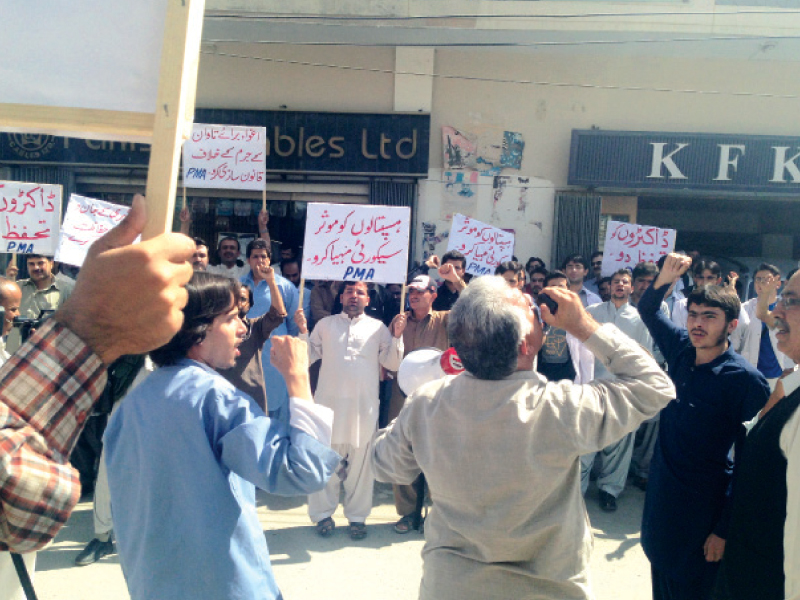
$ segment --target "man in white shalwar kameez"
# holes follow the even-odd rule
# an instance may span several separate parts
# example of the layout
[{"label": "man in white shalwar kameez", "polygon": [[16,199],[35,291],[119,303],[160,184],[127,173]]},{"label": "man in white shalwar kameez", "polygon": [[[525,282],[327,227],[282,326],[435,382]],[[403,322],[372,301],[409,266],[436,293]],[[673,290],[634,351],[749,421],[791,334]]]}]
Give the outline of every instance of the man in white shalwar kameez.
[{"label": "man in white shalwar kameez", "polygon": [[563,328],[583,342],[616,378],[579,386],[569,381],[549,382],[531,369],[542,340],[541,326],[520,293],[493,276],[473,280],[450,311],[448,330],[450,338],[467,372],[422,385],[408,399],[396,420],[376,436],[372,453],[377,480],[408,484],[423,472],[435,502],[426,520],[421,600],[490,600],[494,599],[585,600],[593,598],[587,571],[592,539],[580,488],[580,456],[603,448],[638,427],[675,397],[674,385],[649,354],[612,324],[599,325],[584,309],[578,296],[568,290],[544,288],[559,307],[555,316],[543,305],[542,318],[551,326]]},{"label": "man in white shalwar kameez", "polygon": [[[323,538],[331,534],[335,525],[331,517],[338,505],[340,484],[345,488],[344,513],[349,522],[349,534],[352,539],[361,539],[366,536],[365,522],[371,511],[374,477],[369,458],[370,444],[377,427],[379,408],[379,365],[396,372],[403,357],[402,335],[406,321],[406,314],[400,314],[391,323],[392,332],[380,321],[363,313],[370,301],[367,284],[363,282],[346,282],[341,290],[342,313],[326,317],[317,323],[308,339],[310,364],[322,359],[315,399],[317,404],[331,408],[334,412],[331,447],[344,458],[340,467],[323,490],[309,496],[308,504],[309,516],[317,526],[317,531]],[[299,310],[295,317],[302,335],[307,332],[305,321]]]}]

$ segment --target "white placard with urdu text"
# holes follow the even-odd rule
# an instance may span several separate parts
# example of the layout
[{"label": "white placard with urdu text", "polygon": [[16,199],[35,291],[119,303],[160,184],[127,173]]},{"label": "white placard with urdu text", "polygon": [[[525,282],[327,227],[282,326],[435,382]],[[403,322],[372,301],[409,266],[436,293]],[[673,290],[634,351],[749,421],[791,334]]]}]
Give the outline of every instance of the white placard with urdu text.
[{"label": "white placard with urdu text", "polygon": [[264,190],[266,185],[266,128],[262,127],[230,126],[201,124],[194,123],[192,137],[183,144],[183,181],[185,186],[189,188],[240,189],[247,190]]},{"label": "white placard with urdu text", "polygon": [[662,229],[657,227],[614,221],[609,221],[607,226],[602,265],[602,276],[606,277],[622,268],[633,269],[639,262],[657,262],[661,256],[674,251],[676,236],[676,229]]},{"label": "white placard with urdu text", "polygon": [[80,267],[85,260],[88,250],[92,243],[121,222],[129,212],[130,207],[72,194],[67,207],[55,259],[60,262]]},{"label": "white placard with urdu text", "polygon": [[61,212],[62,196],[62,187],[57,185],[6,181],[0,181],[0,239],[2,243],[0,252],[25,254],[32,253],[52,256],[56,250]]},{"label": "white placard with urdu text", "polygon": [[502,262],[511,260],[513,255],[515,237],[512,233],[484,223],[456,212],[453,217],[447,250],[456,250],[464,254],[467,260],[466,272],[475,275],[481,275],[494,274],[496,266]]},{"label": "white placard with urdu text", "polygon": [[378,283],[405,283],[407,274],[410,224],[410,208],[367,205],[308,203],[303,256],[302,274],[307,280],[362,281]]}]

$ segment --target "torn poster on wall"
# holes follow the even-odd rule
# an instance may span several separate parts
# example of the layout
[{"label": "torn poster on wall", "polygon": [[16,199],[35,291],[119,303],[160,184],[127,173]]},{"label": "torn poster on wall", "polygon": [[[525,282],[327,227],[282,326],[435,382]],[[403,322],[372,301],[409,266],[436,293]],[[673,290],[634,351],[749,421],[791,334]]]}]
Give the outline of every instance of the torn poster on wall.
[{"label": "torn poster on wall", "polygon": [[444,126],[442,128],[443,156],[443,163],[446,169],[474,169],[476,165],[477,153],[476,137],[475,135],[459,131],[452,127]]},{"label": "torn poster on wall", "polygon": [[477,195],[478,189],[479,173],[475,171],[468,171],[464,172],[444,172],[444,191],[441,206],[441,218],[448,221],[452,219],[452,215],[459,212],[470,215],[475,214],[478,202]]}]

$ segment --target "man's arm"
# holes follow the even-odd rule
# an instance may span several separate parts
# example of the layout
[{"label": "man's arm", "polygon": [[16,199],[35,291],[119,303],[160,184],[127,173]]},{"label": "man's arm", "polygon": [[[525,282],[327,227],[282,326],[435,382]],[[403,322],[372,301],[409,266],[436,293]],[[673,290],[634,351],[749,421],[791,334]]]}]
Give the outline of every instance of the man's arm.
[{"label": "man's arm", "polygon": [[451,262],[444,265],[438,267],[438,274],[446,281],[450,281],[455,287],[456,291],[463,291],[466,287],[466,282],[459,277]]},{"label": "man's arm", "polygon": [[777,300],[777,291],[782,283],[780,276],[775,276],[769,275],[762,288],[762,293],[757,296],[755,315],[758,319],[766,324],[769,329],[774,329],[776,325],[775,319],[772,315],[769,307]]},{"label": "man's arm", "polygon": [[668,318],[660,309],[665,295],[670,286],[682,276],[692,266],[690,257],[672,253],[667,256],[664,265],[655,281],[645,292],[639,302],[638,309],[641,317],[650,334],[668,363],[674,362],[677,352],[681,349],[684,338],[686,334],[684,329],[680,328]]},{"label": "man's arm", "polygon": [[258,220],[259,238],[265,241],[271,246],[271,240],[268,228],[269,218],[269,212],[263,210],[258,213]]},{"label": "man's arm", "polygon": [[166,234],[134,246],[129,246],[142,230],[146,219],[144,198],[138,195],[126,220],[92,245],[71,297],[49,322],[42,326],[0,370],[0,545],[0,549],[27,553],[45,546],[65,523],[77,500],[80,488],[76,473],[67,460],[93,405],[103,391],[106,380],[106,367],[121,355],[145,353],[166,343],[181,327],[187,295],[184,287],[193,273],[189,262],[195,247],[190,239],[178,234]]},{"label": "man's arm", "polygon": [[388,330],[385,326],[381,326],[381,337],[379,349],[379,361],[381,366],[391,371],[397,371],[403,358],[404,351],[404,347],[402,334],[404,330],[407,320],[407,313],[399,313],[392,321]]}]

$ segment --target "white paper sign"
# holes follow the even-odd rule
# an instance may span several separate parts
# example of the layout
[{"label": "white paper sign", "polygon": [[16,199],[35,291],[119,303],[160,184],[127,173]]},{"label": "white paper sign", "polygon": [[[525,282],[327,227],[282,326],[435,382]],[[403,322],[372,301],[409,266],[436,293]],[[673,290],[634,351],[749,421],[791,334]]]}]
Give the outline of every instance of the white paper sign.
[{"label": "white paper sign", "polygon": [[130,207],[114,204],[99,200],[72,194],[67,207],[56,254],[54,260],[79,267],[83,265],[88,250],[92,243],[121,222],[129,212]]},{"label": "white paper sign", "polygon": [[410,224],[410,208],[367,205],[308,203],[303,257],[302,275],[308,280],[362,281],[381,283],[405,283],[407,271]]},{"label": "white paper sign", "polygon": [[194,123],[192,138],[183,144],[183,180],[186,187],[203,188],[256,190],[266,189],[266,128],[199,124]]},{"label": "white paper sign", "polygon": [[673,251],[675,246],[676,230],[614,221],[609,221],[607,226],[602,265],[602,276],[606,277],[623,267],[633,269],[639,262],[657,262],[660,257]]},{"label": "white paper sign", "polygon": [[512,258],[514,246],[514,234],[458,213],[453,215],[453,221],[449,236],[448,251],[456,250],[464,254],[467,260],[467,272],[474,275],[482,275],[493,274],[497,265]]},{"label": "white paper sign", "polygon": [[62,199],[62,188],[58,185],[0,181],[0,239],[2,243],[0,251],[8,253],[33,253],[52,256],[55,251],[58,237]]}]

